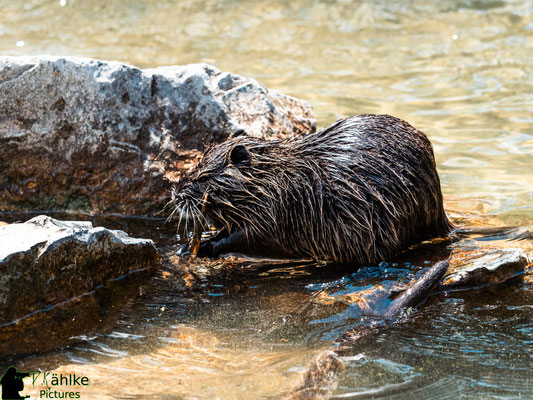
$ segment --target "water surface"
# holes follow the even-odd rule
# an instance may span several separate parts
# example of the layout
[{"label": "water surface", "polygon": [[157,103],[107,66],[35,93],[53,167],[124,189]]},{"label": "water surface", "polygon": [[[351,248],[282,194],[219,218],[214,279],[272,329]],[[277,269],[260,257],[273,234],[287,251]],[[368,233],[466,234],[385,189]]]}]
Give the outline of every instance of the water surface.
[{"label": "water surface", "polygon": [[[361,113],[386,113],[401,117],[427,133],[433,142],[448,214],[464,225],[533,225],[533,1],[304,1],[109,1],[56,0],[0,1],[0,55],[48,54],[75,55],[121,61],[142,67],[207,62],[223,70],[256,78],[268,87],[310,101],[314,107],[319,126],[326,126],[340,117]],[[413,277],[432,260],[426,253],[357,271],[339,271],[320,266],[275,267],[244,270],[236,268],[204,274],[187,287],[171,262],[142,289],[142,297],[122,314],[111,333],[96,333],[72,348],[20,361],[20,368],[54,368],[67,373],[78,371],[95,380],[86,395],[95,398],[183,398],[224,399],[277,398],[292,385],[318,349],[326,348],[343,332],[361,323],[372,288],[386,290],[401,279]],[[333,398],[533,398],[533,318],[533,280],[528,274],[491,289],[434,296],[407,322],[376,337],[349,360],[349,367],[342,375]],[[125,222],[122,229],[156,239],[163,250],[171,255],[174,243],[157,234],[158,222],[141,229]],[[507,247],[525,246],[531,253],[531,241],[485,240]],[[387,304],[378,299],[373,305],[379,308]]]}]

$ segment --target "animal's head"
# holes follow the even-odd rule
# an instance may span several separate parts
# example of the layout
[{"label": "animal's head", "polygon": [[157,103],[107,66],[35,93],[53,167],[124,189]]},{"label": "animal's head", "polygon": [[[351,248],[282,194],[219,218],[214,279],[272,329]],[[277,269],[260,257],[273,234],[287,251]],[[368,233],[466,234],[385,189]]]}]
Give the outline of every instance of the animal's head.
[{"label": "animal's head", "polygon": [[[175,207],[175,212],[179,213],[180,224],[182,220],[213,226],[218,229],[225,227],[230,232],[238,226],[242,227],[242,220],[243,208],[254,195],[255,177],[260,170],[265,146],[267,142],[247,136],[243,131],[238,130],[227,141],[209,148],[198,163],[193,168],[180,178],[172,193],[172,200]],[[205,219],[201,214],[203,199],[207,192],[207,200]]]}]

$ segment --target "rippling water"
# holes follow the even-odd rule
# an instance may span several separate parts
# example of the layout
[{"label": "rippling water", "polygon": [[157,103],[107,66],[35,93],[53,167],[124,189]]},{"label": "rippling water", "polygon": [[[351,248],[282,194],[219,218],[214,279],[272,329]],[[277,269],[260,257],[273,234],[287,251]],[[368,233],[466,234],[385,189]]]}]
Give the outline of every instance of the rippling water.
[{"label": "rippling water", "polygon": [[[200,1],[0,0],[0,53],[4,55],[44,54],[75,55],[124,61],[141,67],[206,62],[225,70],[256,78],[271,88],[311,101],[321,127],[340,117],[360,113],[389,113],[405,119],[428,134],[434,145],[448,213],[465,225],[533,225],[533,1],[434,1]],[[187,288],[171,264],[142,289],[142,298],[124,313],[111,334],[96,334],[70,349],[24,360],[21,368],[54,368],[67,373],[79,371],[96,381],[87,393],[96,398],[172,398],[277,398],[292,385],[318,348],[327,346],[347,329],[359,325],[368,309],[386,306],[381,296],[401,278],[415,276],[425,264],[424,255],[392,264],[369,267],[355,273],[308,266],[219,271],[214,277],[208,273]],[[520,277],[491,290],[434,296],[410,321],[379,336],[348,360],[350,366],[342,375],[333,398],[368,397],[417,398],[533,398],[533,321],[533,279]],[[172,244],[158,239],[170,254]]]},{"label": "rippling water", "polygon": [[403,118],[428,133],[434,144],[445,193],[451,208],[467,208],[483,214],[497,214],[508,224],[532,224],[533,87],[533,0],[501,1],[302,1],[204,1],[56,0],[12,1],[0,0],[0,54],[68,54],[123,61],[143,67],[200,62],[209,62],[225,70],[257,78],[269,87],[309,100],[314,105],[319,125],[327,125],[340,117],[360,113],[389,113]]}]

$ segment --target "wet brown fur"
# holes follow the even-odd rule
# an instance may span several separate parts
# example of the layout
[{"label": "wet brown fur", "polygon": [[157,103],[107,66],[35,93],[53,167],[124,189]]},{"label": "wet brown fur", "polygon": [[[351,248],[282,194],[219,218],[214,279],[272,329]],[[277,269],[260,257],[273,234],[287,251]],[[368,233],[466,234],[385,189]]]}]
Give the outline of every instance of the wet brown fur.
[{"label": "wet brown fur", "polygon": [[[180,180],[173,194],[173,201],[182,218],[223,228],[224,234],[204,244],[204,255],[216,256],[218,251],[277,257],[307,258],[347,262],[363,265],[388,259],[419,241],[448,233],[452,228],[444,212],[441,190],[431,143],[425,135],[404,121],[391,116],[366,114],[339,120],[328,128],[312,134],[275,141],[267,141],[244,135],[230,139],[209,149],[199,163]],[[208,192],[208,204],[205,218],[198,210],[204,192]]]}]

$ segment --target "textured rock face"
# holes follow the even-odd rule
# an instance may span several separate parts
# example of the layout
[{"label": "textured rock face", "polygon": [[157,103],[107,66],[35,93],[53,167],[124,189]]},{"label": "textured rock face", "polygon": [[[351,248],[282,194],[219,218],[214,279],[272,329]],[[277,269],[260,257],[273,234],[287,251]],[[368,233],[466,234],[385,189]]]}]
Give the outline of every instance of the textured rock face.
[{"label": "textured rock face", "polygon": [[523,249],[515,248],[507,249],[496,249],[465,251],[454,253],[451,260],[452,260],[448,273],[444,278],[440,286],[440,290],[470,289],[483,287],[501,283],[518,275],[523,273],[529,261],[526,253]]},{"label": "textured rock face", "polygon": [[156,268],[159,263],[159,257],[152,240],[131,238],[123,231],[113,231],[101,227],[93,228],[90,222],[59,221],[46,216],[39,216],[21,224],[12,224],[0,227],[0,315],[0,324],[8,322],[52,305],[58,304],[93,290],[111,279],[115,279],[134,270]]},{"label": "textured rock face", "polygon": [[[0,354],[13,354],[47,350],[62,345],[73,336],[88,333],[110,318],[102,314],[120,310],[109,296],[102,302],[95,300],[93,294],[101,288],[107,288],[119,279],[121,288],[134,272],[145,276],[154,271],[161,261],[152,240],[131,238],[121,231],[113,231],[102,228],[93,228],[91,222],[70,222],[60,221],[44,216],[39,216],[25,223],[0,226]],[[121,306],[127,302],[120,295],[118,300]],[[118,296],[115,289],[113,295]],[[128,279],[122,278],[128,274]]]},{"label": "textured rock face", "polygon": [[0,210],[70,209],[145,215],[157,213],[166,202],[171,181],[177,178],[181,170],[188,167],[208,145],[222,141],[233,131],[240,128],[255,136],[278,138],[289,134],[310,132],[316,129],[310,106],[305,102],[269,90],[254,80],[223,72],[206,64],[166,67],[144,70],[118,63],[76,58],[30,57],[0,57],[0,185]]}]

